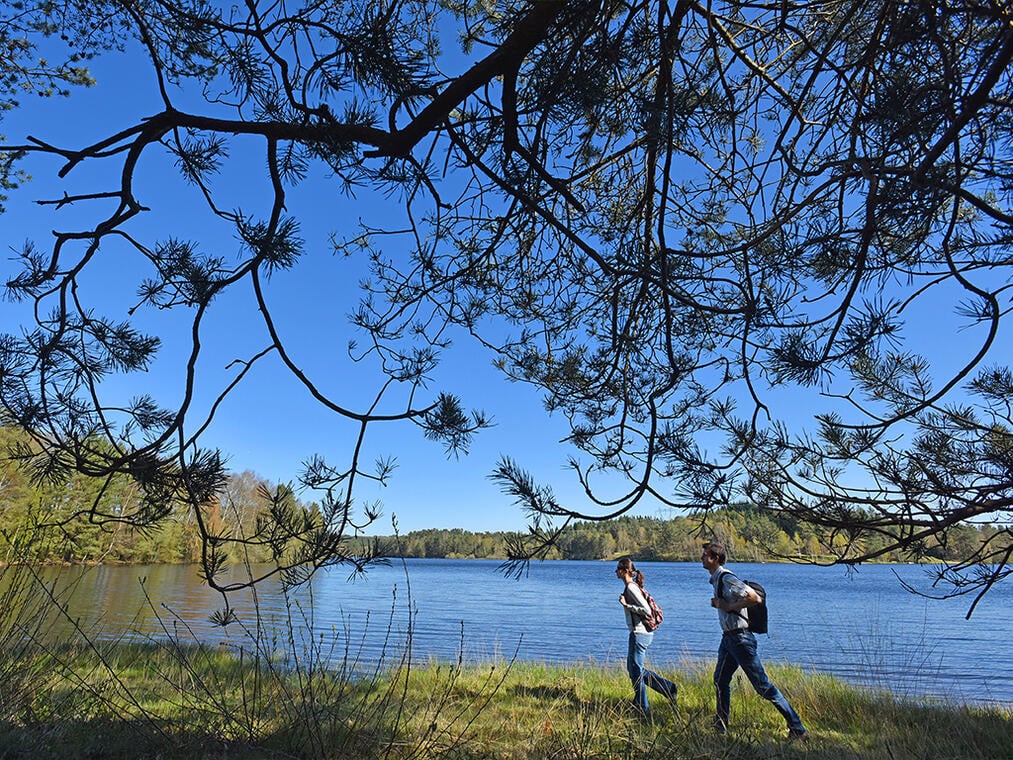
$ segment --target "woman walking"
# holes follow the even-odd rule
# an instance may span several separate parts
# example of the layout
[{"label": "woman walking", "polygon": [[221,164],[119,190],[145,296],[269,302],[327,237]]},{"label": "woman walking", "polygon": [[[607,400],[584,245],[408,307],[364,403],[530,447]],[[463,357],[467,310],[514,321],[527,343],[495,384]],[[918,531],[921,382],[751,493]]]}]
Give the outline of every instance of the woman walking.
[{"label": "woman walking", "polygon": [[648,686],[667,698],[674,708],[676,704],[677,685],[644,667],[646,651],[652,643],[654,634],[644,625],[644,619],[652,614],[644,589],[644,574],[636,568],[631,558],[625,557],[620,559],[615,573],[625,585],[619,600],[624,609],[629,635],[627,667],[634,691],[634,707],[645,717],[650,718],[650,710],[646,690]]}]

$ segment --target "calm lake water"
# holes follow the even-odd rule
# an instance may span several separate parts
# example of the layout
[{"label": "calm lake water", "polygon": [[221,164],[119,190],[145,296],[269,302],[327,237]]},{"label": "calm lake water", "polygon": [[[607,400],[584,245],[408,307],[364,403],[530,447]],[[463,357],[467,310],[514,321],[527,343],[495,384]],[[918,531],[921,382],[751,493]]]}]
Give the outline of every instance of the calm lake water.
[{"label": "calm lake water", "polygon": [[[288,599],[270,586],[234,599],[242,626],[214,627],[208,619],[221,606],[220,598],[201,583],[194,568],[173,566],[111,567],[60,570],[58,584],[70,614],[86,630],[103,638],[180,638],[249,649],[260,609],[260,639],[289,652],[312,648],[334,661],[365,665],[400,658],[410,628],[412,659],[476,662],[496,657],[555,662],[593,662],[624,667],[627,634],[618,597],[621,590],[611,562],[546,562],[532,564],[528,576],[513,581],[498,573],[496,560],[412,560],[374,569],[350,583],[347,572],[337,569],[319,575]],[[769,592],[770,635],[758,637],[762,659],[830,673],[864,685],[888,689],[901,697],[928,697],[950,701],[1013,703],[1013,644],[1008,636],[1009,614],[1001,609],[1003,588],[994,590],[965,621],[970,599],[928,600],[903,590],[897,576],[922,589],[929,586],[924,567],[871,565],[854,571],[783,564],[728,564],[741,577],[759,580]],[[644,563],[647,587],[665,609],[665,620],[647,657],[654,668],[668,671],[712,666],[719,638],[716,612],[709,607],[710,589],[707,573],[696,563]],[[294,620],[295,640],[286,642],[289,618]]]}]

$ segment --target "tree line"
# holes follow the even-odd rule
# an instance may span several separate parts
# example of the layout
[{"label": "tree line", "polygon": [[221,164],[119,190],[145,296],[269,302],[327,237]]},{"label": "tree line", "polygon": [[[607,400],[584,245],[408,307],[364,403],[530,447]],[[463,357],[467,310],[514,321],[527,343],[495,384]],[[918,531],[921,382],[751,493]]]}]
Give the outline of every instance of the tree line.
[{"label": "tree line", "polygon": [[[287,509],[308,519],[319,518],[318,506],[300,500],[290,486],[276,485],[250,471],[231,474],[216,497],[199,511],[176,509],[156,526],[142,529],[126,521],[115,521],[116,514],[131,514],[140,501],[136,482],[129,478],[99,479],[69,471],[63,479],[37,478],[16,455],[30,445],[28,437],[14,426],[0,426],[0,450],[14,453],[0,458],[0,535],[4,537],[5,561],[28,558],[41,563],[182,564],[201,562],[201,521],[207,531],[229,522],[237,532],[249,536],[257,533],[271,510]],[[608,521],[579,521],[564,527],[546,559],[601,560],[629,554],[640,560],[696,561],[702,539],[717,537],[724,541],[737,561],[763,561],[783,559],[817,562],[829,560],[822,547],[851,538],[838,538],[784,514],[763,510],[743,502],[709,513],[668,518],[624,516]],[[459,528],[431,528],[392,536],[348,538],[345,552],[352,556],[508,559],[525,534],[517,531],[470,532]],[[998,529],[990,525],[963,525],[927,539],[920,556],[927,560],[954,560],[990,540]],[[263,562],[271,559],[267,545],[236,544],[245,548],[226,557],[227,562]],[[867,541],[853,550],[857,552],[872,553],[891,542],[886,536],[878,547]],[[885,562],[910,559],[894,552],[884,553]],[[111,518],[97,522],[88,518],[94,510]]]},{"label": "tree line", "polygon": [[[60,477],[44,475],[30,466],[37,449],[26,434],[13,425],[0,425],[0,561],[79,564],[185,564],[202,562],[202,532],[234,534],[235,539],[260,535],[271,512],[288,511],[291,519],[319,520],[318,505],[302,503],[288,485],[275,485],[250,471],[229,474],[214,498],[195,511],[185,504],[170,504],[156,525],[139,526],[133,518],[143,501],[138,481],[125,475],[108,478],[90,477],[68,468]],[[236,541],[222,562],[269,562],[273,551],[286,551],[284,546],[261,541]],[[91,519],[97,513],[102,519]]]},{"label": "tree line", "polygon": [[[839,537],[786,516],[743,503],[729,506],[706,515],[688,515],[668,519],[627,515],[606,521],[579,521],[564,528],[544,558],[567,560],[606,560],[628,555],[642,561],[697,561],[702,541],[717,537],[725,543],[735,561],[767,561],[790,560],[819,563],[834,561],[822,548],[851,538]],[[475,532],[455,529],[425,529],[380,539],[391,555],[409,558],[445,558],[508,559],[523,533],[511,531]],[[991,525],[962,525],[926,540],[918,558],[925,561],[953,561],[991,539],[999,529]],[[890,544],[891,539],[885,535],[877,546],[869,539],[851,549],[857,553],[873,553]],[[880,561],[893,562],[910,561],[912,556],[896,551],[886,551]]]}]

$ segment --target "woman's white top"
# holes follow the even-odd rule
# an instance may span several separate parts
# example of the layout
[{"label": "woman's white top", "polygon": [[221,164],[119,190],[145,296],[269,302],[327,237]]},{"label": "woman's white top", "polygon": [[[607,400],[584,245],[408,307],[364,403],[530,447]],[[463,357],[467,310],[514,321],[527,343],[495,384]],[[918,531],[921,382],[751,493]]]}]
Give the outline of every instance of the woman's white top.
[{"label": "woman's white top", "polygon": [[651,633],[644,624],[644,618],[650,616],[651,609],[642,590],[636,582],[630,581],[626,586],[624,596],[628,606],[624,606],[627,625],[630,631],[636,633]]}]

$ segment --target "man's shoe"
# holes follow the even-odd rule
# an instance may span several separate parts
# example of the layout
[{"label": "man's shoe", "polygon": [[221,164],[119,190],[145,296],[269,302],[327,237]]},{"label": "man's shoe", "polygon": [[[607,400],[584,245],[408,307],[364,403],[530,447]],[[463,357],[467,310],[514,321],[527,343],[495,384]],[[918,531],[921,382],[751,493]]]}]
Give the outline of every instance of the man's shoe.
[{"label": "man's shoe", "polygon": [[719,719],[715,718],[712,724],[712,727],[715,733],[722,735],[727,735],[727,726],[725,722]]},{"label": "man's shoe", "polygon": [[799,742],[804,743],[808,742],[809,738],[808,732],[804,729],[790,729],[789,731],[788,738],[789,742]]}]

